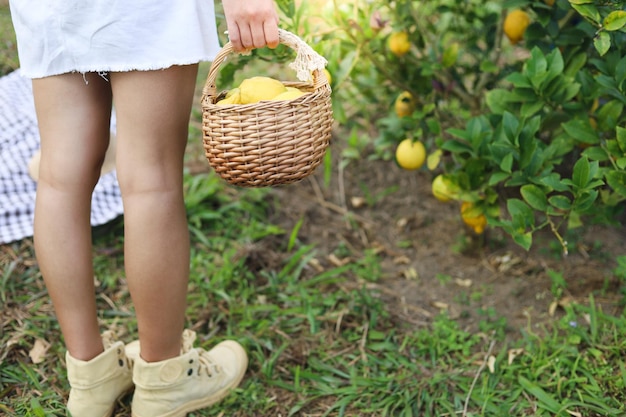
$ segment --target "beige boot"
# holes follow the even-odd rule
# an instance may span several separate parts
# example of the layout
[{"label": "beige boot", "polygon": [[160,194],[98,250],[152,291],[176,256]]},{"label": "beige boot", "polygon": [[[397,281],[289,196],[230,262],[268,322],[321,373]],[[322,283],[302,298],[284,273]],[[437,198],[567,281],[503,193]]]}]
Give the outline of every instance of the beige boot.
[{"label": "beige boot", "polygon": [[132,362],[126,356],[123,342],[114,342],[108,332],[102,335],[105,351],[91,360],[83,361],[75,359],[67,351],[66,359],[68,378],[71,387],[67,407],[72,417],[107,417],[111,416],[117,400],[132,389]]},{"label": "beige boot", "polygon": [[[150,363],[146,362],[138,356],[135,362],[133,378],[136,387],[132,404],[132,417],[183,417],[189,412],[207,407],[218,402],[226,396],[230,390],[238,386],[245,374],[248,362],[246,352],[236,341],[223,341],[209,351],[192,347],[195,336],[195,332],[184,330],[182,353],[178,357],[159,362]],[[130,349],[137,352],[136,344]]]}]

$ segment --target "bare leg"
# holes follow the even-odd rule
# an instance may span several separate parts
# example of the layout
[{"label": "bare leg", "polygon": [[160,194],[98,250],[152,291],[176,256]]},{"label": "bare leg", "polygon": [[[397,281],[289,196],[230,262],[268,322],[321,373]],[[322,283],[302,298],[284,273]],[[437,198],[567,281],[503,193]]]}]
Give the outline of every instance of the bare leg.
[{"label": "bare leg", "polygon": [[32,81],[41,139],[41,158],[35,212],[34,233],[35,248],[39,265],[54,306],[68,350],[74,358],[82,360],[92,359],[103,351],[96,311],[90,218],[92,193],[97,181],[109,139],[111,100],[110,85],[97,74],[65,74]]},{"label": "bare leg", "polygon": [[186,66],[175,66],[165,70],[111,74],[111,78],[117,118],[117,173],[124,203],[125,221],[125,268],[130,292],[136,309],[142,358],[150,363],[178,356],[180,352],[186,302],[189,268],[189,239],[182,184],[183,161],[188,132],[189,119],[198,65]]}]

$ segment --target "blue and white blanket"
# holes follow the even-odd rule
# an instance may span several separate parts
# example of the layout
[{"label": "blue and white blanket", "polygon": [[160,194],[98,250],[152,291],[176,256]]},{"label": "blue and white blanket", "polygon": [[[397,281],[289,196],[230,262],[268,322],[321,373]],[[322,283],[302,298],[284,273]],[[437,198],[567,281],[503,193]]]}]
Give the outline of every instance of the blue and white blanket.
[{"label": "blue and white blanket", "polygon": [[[37,183],[29,176],[28,163],[39,148],[40,140],[32,95],[31,80],[21,75],[20,69],[0,78],[0,245],[33,236],[33,215]],[[123,213],[121,195],[114,169],[101,177],[95,189],[92,200],[91,225],[95,226],[104,224],[114,219]],[[115,131],[115,118],[113,113],[111,130]]]}]

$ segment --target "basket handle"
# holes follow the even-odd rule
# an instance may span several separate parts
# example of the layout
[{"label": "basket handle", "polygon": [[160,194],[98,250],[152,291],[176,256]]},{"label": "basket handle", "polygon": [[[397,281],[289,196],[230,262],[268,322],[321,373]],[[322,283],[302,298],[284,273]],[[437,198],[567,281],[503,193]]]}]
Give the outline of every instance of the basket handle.
[{"label": "basket handle", "polygon": [[[279,39],[279,43],[286,45],[296,51],[297,55],[295,61],[290,66],[297,71],[297,77],[303,81],[309,79],[312,72],[313,85],[315,92],[327,85],[326,77],[320,74],[327,62],[327,61],[296,35],[284,29],[278,29]],[[229,40],[218,53],[211,64],[205,84],[202,91],[203,97],[212,96],[216,96],[216,86],[215,82],[221,65],[227,58],[230,54],[235,52],[232,44]]]}]

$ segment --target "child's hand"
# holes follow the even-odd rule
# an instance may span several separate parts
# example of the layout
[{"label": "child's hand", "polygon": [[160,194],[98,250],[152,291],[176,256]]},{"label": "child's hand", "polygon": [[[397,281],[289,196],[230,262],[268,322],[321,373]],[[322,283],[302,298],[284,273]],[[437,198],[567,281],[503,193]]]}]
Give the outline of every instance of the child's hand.
[{"label": "child's hand", "polygon": [[222,0],[224,11],[226,18],[229,39],[236,51],[241,52],[247,50],[268,46],[273,49],[279,44],[278,29],[278,16],[275,5],[273,0]]}]

